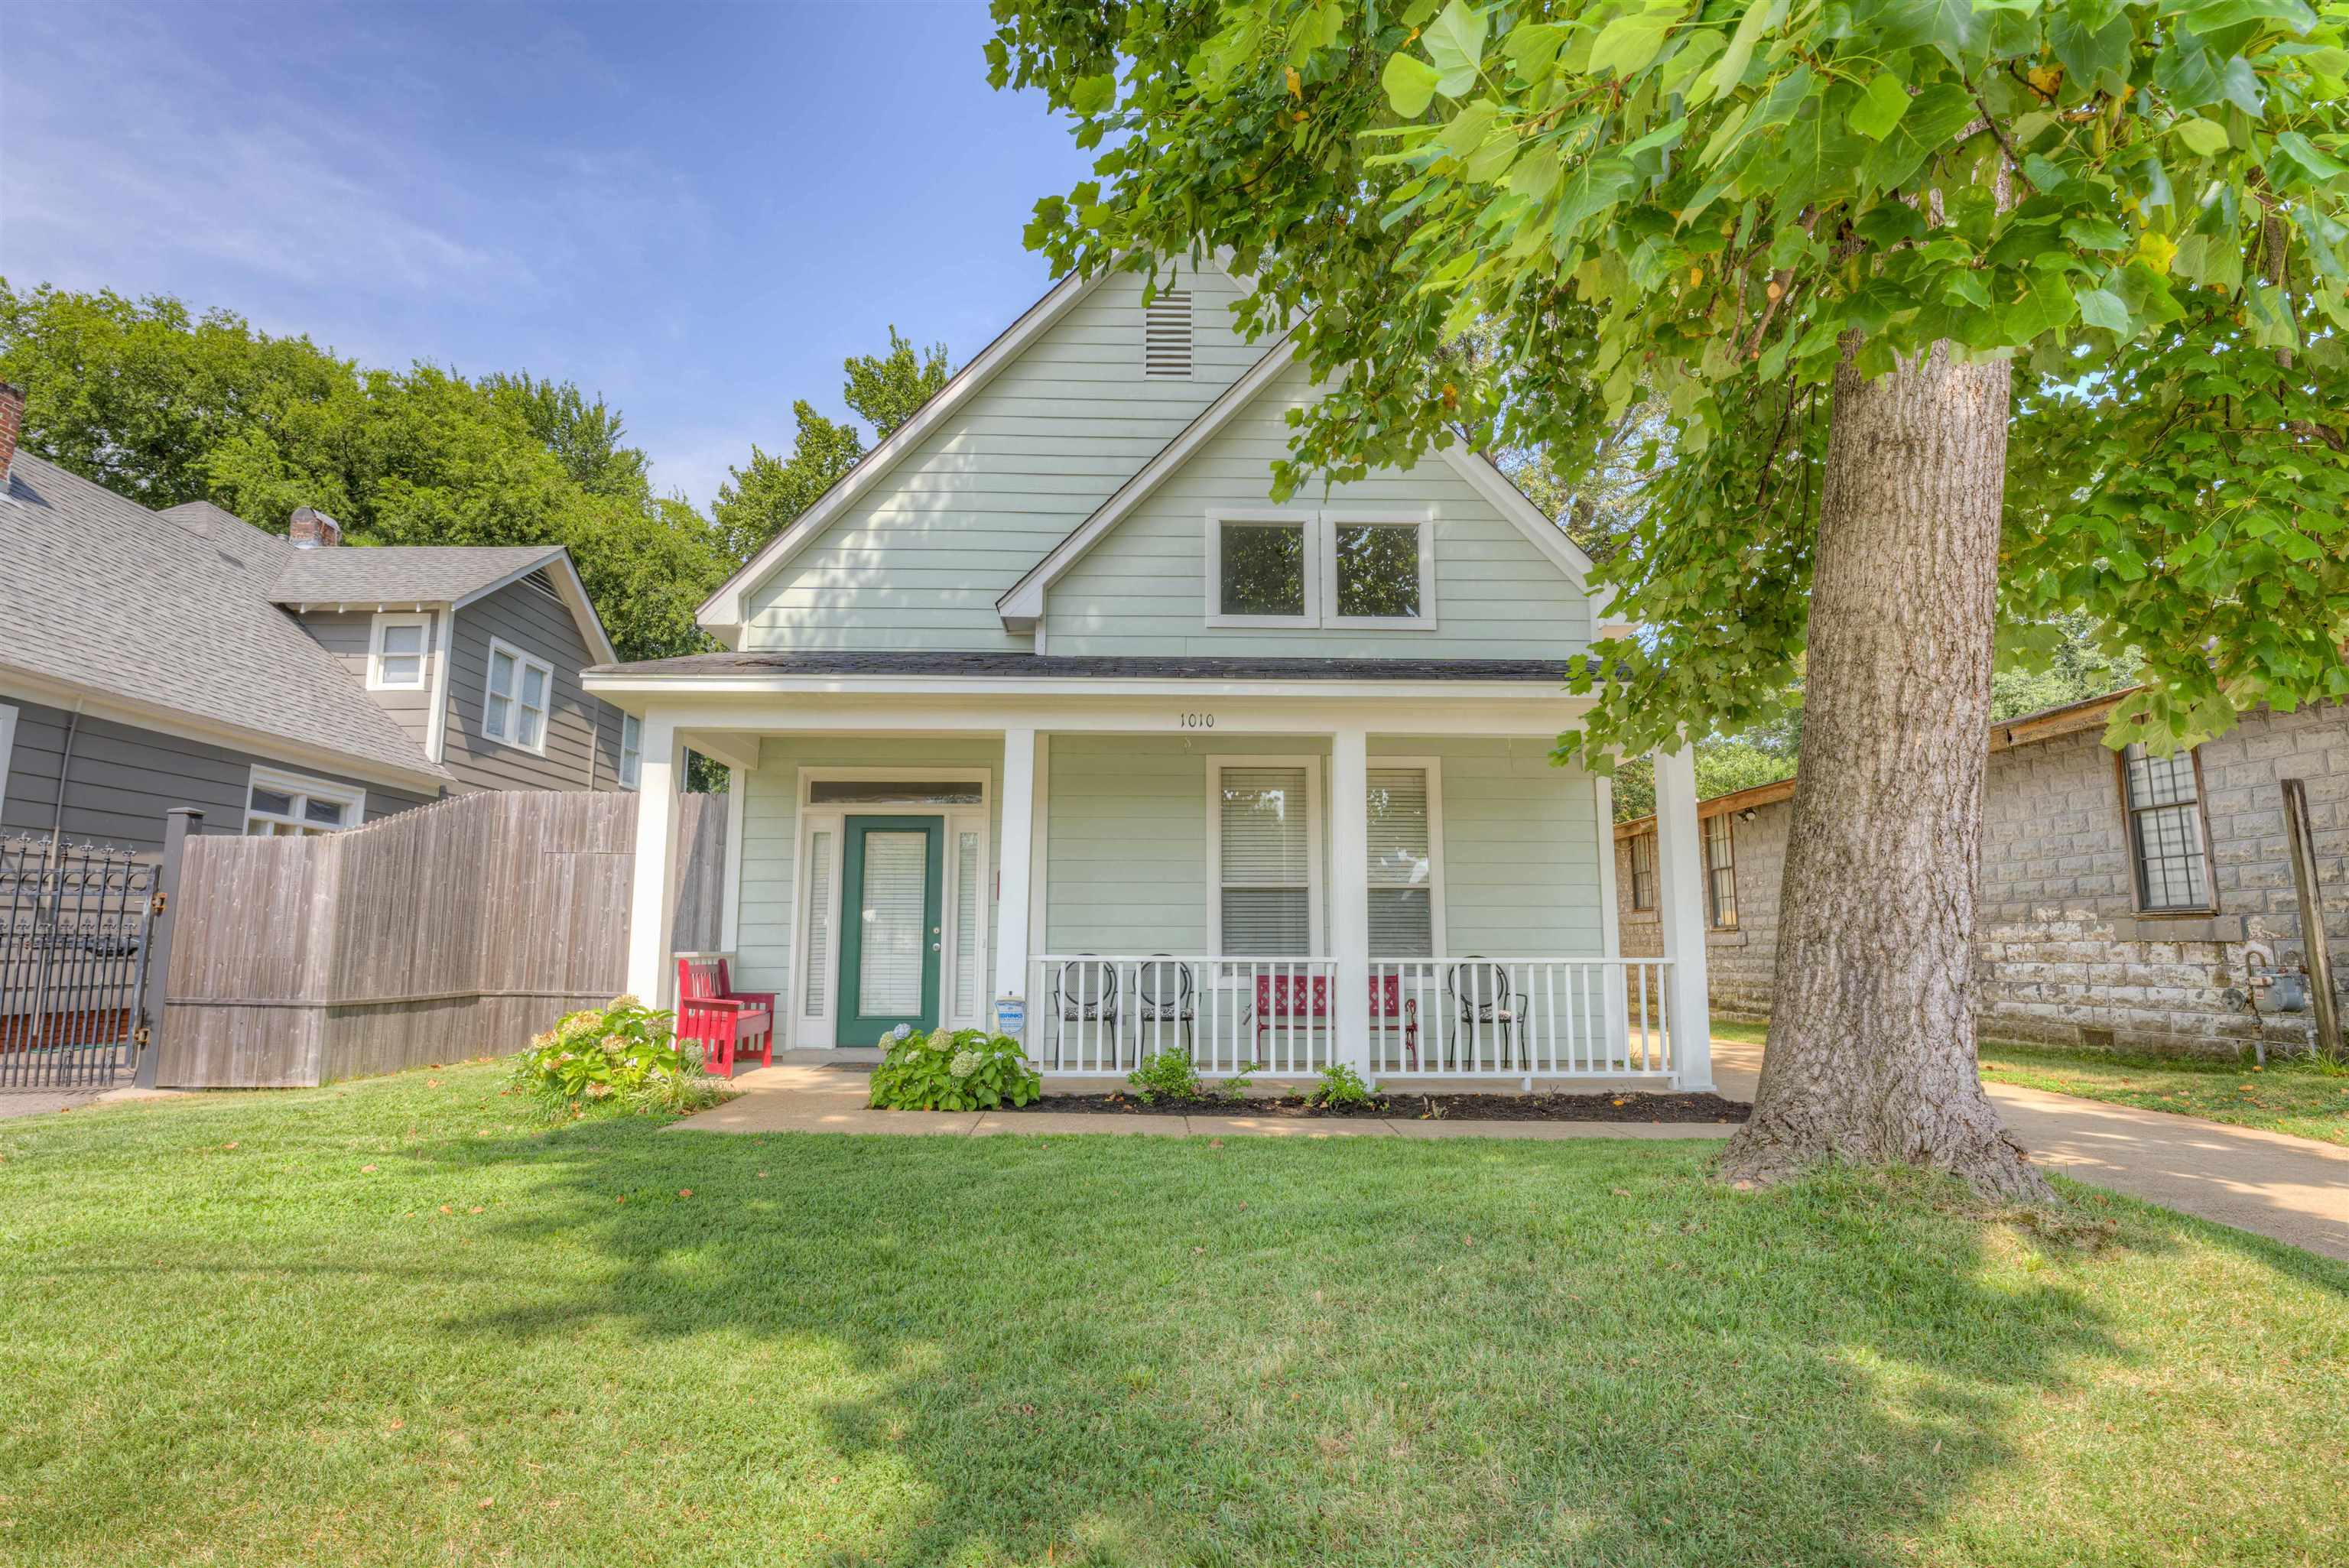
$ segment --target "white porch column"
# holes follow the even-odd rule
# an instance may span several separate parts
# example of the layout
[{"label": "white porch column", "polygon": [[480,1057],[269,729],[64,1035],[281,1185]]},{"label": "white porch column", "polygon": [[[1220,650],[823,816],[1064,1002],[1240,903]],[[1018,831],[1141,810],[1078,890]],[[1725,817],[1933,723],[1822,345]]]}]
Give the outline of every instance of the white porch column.
[{"label": "white porch column", "polygon": [[1676,1057],[1678,1088],[1691,1091],[1713,1090],[1706,942],[1709,921],[1705,898],[1703,858],[1692,750],[1684,748],[1654,757],[1657,837],[1658,903],[1664,956],[1670,963],[1668,988],[1671,1037]]},{"label": "white porch column", "polygon": [[1371,1057],[1370,1047],[1367,804],[1367,736],[1362,728],[1336,730],[1332,738],[1330,838],[1331,915],[1330,949],[1334,960],[1333,1059],[1351,1065],[1367,1078]]},{"label": "white porch column", "polygon": [[[1037,733],[1032,727],[1008,727],[1003,731],[1001,841],[998,852],[997,934],[993,993],[988,1005],[990,1022],[994,1000],[1007,995],[1026,997],[1030,943],[1030,892],[1036,787]],[[1039,1037],[1031,1026],[1028,1038]]]},{"label": "white porch column", "polygon": [[673,999],[672,948],[676,882],[679,869],[680,790],[685,780],[685,755],[674,717],[656,710],[646,717],[643,727],[626,978],[627,990],[656,1008],[669,1006]]}]

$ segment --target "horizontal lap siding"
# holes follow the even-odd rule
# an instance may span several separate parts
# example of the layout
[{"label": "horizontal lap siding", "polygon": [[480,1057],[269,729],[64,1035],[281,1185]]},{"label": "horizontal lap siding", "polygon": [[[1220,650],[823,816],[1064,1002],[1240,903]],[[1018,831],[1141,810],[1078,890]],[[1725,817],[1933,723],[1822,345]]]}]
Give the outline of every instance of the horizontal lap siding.
[{"label": "horizontal lap siding", "polygon": [[[458,611],[453,627],[444,765],[458,780],[457,793],[500,789],[580,790],[614,788],[619,714],[582,689],[579,671],[589,660],[588,651],[566,603],[523,583],[516,583]],[[481,732],[491,638],[495,637],[551,665],[554,674],[544,756],[489,739]]]},{"label": "horizontal lap siding", "polygon": [[[765,738],[761,744],[759,767],[746,774],[736,978],[744,988],[776,992],[786,1006],[790,1006],[795,912],[796,807],[800,767],[901,767],[907,778],[919,777],[926,769],[989,769],[990,855],[1000,843],[1001,745],[984,740],[866,739],[815,736],[800,738]],[[993,865],[987,872],[990,953],[993,945]],[[906,814],[925,814],[946,809],[908,806]]]},{"label": "horizontal lap siding", "polygon": [[[305,632],[340,663],[356,686],[367,690],[372,647],[374,615],[373,612],[313,612],[296,616]],[[429,738],[435,663],[438,659],[437,629],[439,612],[427,612],[433,618],[424,631],[423,686],[415,689],[367,689],[367,696],[389,715],[423,755]]]},{"label": "horizontal lap siding", "polygon": [[72,727],[70,763],[60,825],[57,780],[72,716],[61,710],[0,693],[0,699],[19,710],[4,799],[0,799],[0,832],[44,835],[59,827],[64,836],[146,850],[160,850],[167,810],[190,805],[204,811],[207,832],[242,832],[252,768],[257,764],[323,781],[364,789],[369,821],[423,802],[424,796],[90,716]]},{"label": "horizontal lap siding", "polygon": [[1121,276],[1104,282],[787,566],[750,593],[743,648],[1026,649],[1030,642],[1004,633],[995,601],[1262,355],[1230,329],[1227,306],[1238,293],[1219,273],[1185,279],[1194,294],[1195,348],[1191,379],[1143,378],[1141,281]]},{"label": "horizontal lap siding", "polygon": [[1600,834],[1596,781],[1587,774],[1550,765],[1544,744],[1531,739],[1376,738],[1369,765],[1378,768],[1381,755],[1435,757],[1440,758],[1447,949],[1452,955],[1476,954],[1497,957],[1595,956],[1603,952],[1605,911],[1601,906]]},{"label": "horizontal lap siding", "polygon": [[1435,520],[1437,631],[1300,628],[1297,631],[1209,628],[1206,624],[1205,517],[1210,507],[1267,505],[1273,462],[1288,453],[1287,409],[1310,401],[1305,371],[1292,368],[1153,493],[1051,589],[1048,605],[1049,646],[1053,654],[1506,657],[1567,657],[1588,647],[1590,628],[1587,600],[1554,562],[1441,459],[1431,455],[1412,470],[1387,469],[1332,490],[1325,501],[1312,486],[1289,503],[1299,508],[1433,510]]}]

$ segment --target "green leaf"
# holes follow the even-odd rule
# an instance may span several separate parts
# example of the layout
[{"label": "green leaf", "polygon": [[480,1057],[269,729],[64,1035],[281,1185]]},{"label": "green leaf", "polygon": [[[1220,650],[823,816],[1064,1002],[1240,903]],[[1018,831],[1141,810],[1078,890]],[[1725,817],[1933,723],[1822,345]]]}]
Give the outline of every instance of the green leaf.
[{"label": "green leaf", "polygon": [[1965,88],[1943,81],[1926,88],[1910,99],[1909,107],[1882,140],[1867,156],[1860,173],[1865,189],[1888,191],[1907,183],[1929,156],[1947,146],[1953,137],[1977,118],[1979,112]]},{"label": "green leaf", "polygon": [[2189,117],[2176,121],[2169,129],[2194,152],[2201,157],[2211,157],[2225,150],[2229,143],[2229,136],[2224,127],[2211,120],[2196,117]]},{"label": "green leaf", "polygon": [[1116,84],[1113,72],[1077,78],[1070,87],[1070,105],[1076,114],[1086,116],[1094,115],[1110,107],[1116,99]]},{"label": "green leaf", "polygon": [[2261,117],[2263,110],[2264,89],[2254,68],[2248,60],[2239,55],[2229,60],[2220,74],[2220,95],[2256,120]]},{"label": "green leaf", "polygon": [[1560,206],[1552,231],[1563,240],[1587,238],[1579,232],[1588,220],[1613,206],[1636,182],[1636,174],[1628,162],[1619,157],[1606,156],[1588,161],[1568,179],[1561,191]]},{"label": "green leaf", "polygon": [[2102,8],[2074,5],[2052,15],[2047,25],[2050,46],[2073,81],[2084,88],[2117,91],[2127,85],[2129,57],[2134,39],[2133,23],[2117,6],[2099,26],[2096,17]]},{"label": "green leaf", "polygon": [[2182,37],[2172,32],[2157,57],[2154,68],[2155,84],[2176,108],[2196,108],[2215,101],[2221,96],[2218,73],[2206,50],[2190,37]]},{"label": "green leaf", "polygon": [[2120,225],[2108,220],[2089,218],[2065,220],[2060,227],[2064,235],[2083,249],[2093,251],[2117,251],[2127,247],[2127,239]]},{"label": "green leaf", "polygon": [[1743,79],[1763,32],[1785,20],[1789,0],[1751,0],[1725,51],[1704,80],[1701,92],[1691,96],[1692,106],[1735,88]]},{"label": "green leaf", "polygon": [[1424,32],[1422,38],[1439,75],[1437,89],[1448,97],[1458,97],[1475,84],[1480,74],[1488,23],[1485,13],[1457,0],[1452,0]]},{"label": "green leaf", "polygon": [[2299,131],[2286,131],[2277,134],[2276,147],[2302,168],[2315,181],[2323,181],[2349,172],[2349,168],[2318,150]]},{"label": "green leaf", "polygon": [[2126,304],[2118,296],[2101,287],[2076,289],[2074,297],[2081,319],[2088,325],[2107,329],[2124,337],[2130,335],[2133,330],[2130,315]]},{"label": "green leaf", "polygon": [[1933,46],[1953,64],[1963,66],[1968,56],[1975,52],[1981,35],[1973,0],[1893,0],[1880,7],[1878,17],[1887,48]]},{"label": "green leaf", "polygon": [[1998,314],[1998,331],[2004,342],[2026,346],[2049,332],[2064,326],[2073,319],[2077,308],[2072,292],[2059,280],[2035,279],[2022,298],[2002,307]]},{"label": "green leaf", "polygon": [[1635,75],[1651,64],[1661,50],[1668,30],[1681,18],[1681,5],[1669,3],[1615,19],[1599,33],[1588,68],[1594,74],[1610,71],[1620,80]]},{"label": "green leaf", "polygon": [[1381,77],[1393,111],[1404,119],[1416,119],[1427,109],[1438,85],[1438,73],[1433,67],[1406,52],[1399,52],[1390,57]]},{"label": "green leaf", "polygon": [[1570,28],[1561,25],[1526,22],[1512,29],[1504,45],[1504,55],[1513,70],[1528,80],[1538,80],[1550,71],[1562,43],[1569,36]]},{"label": "green leaf", "polygon": [[1869,139],[1881,142],[1907,112],[1912,101],[1905,84],[1895,75],[1885,71],[1873,79],[1849,115],[1849,128]]}]

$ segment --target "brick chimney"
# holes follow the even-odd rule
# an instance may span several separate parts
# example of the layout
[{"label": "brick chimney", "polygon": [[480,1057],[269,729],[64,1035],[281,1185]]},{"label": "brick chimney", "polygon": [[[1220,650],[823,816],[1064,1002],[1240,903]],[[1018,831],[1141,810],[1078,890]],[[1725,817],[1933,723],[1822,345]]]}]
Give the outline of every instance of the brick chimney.
[{"label": "brick chimney", "polygon": [[0,381],[0,496],[5,493],[9,471],[17,445],[26,405],[26,395],[20,387]]},{"label": "brick chimney", "polygon": [[307,505],[294,510],[289,521],[289,534],[292,542],[296,549],[311,549],[338,545],[341,538],[340,526],[330,517]]}]

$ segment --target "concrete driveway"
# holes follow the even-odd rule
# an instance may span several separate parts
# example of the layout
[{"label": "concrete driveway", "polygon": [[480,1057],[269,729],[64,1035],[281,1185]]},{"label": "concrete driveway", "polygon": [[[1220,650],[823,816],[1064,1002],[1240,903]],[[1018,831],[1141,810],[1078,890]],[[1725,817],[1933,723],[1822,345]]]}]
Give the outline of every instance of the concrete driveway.
[{"label": "concrete driveway", "polygon": [[[2012,1131],[2043,1166],[2070,1177],[2193,1215],[2268,1236],[2331,1257],[2349,1261],[2349,1149],[2276,1133],[2000,1084],[1984,1086]],[[1713,1046],[1717,1086],[1723,1097],[1752,1100],[1764,1055],[1760,1046],[1715,1039]]]}]

